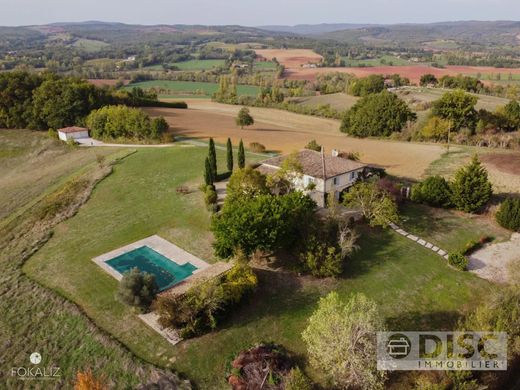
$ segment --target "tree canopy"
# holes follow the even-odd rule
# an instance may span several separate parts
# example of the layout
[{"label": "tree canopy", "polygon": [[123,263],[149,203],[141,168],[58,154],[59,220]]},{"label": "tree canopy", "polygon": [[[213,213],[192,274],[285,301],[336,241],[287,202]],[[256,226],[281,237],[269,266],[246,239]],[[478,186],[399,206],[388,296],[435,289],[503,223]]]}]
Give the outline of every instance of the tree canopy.
[{"label": "tree canopy", "polygon": [[261,195],[254,197],[239,197],[232,201],[226,201],[221,213],[213,217],[212,227],[215,237],[214,247],[216,255],[221,258],[228,258],[240,252],[247,256],[251,255],[257,250],[272,252],[281,248],[290,248],[300,236],[301,221],[310,220],[314,213],[316,203],[309,197],[299,192],[295,192],[283,196]]},{"label": "tree canopy", "polygon": [[433,102],[432,111],[433,115],[446,120],[450,122],[452,130],[458,131],[462,128],[474,129],[477,121],[477,113],[475,109],[475,106],[478,100],[475,96],[466,93],[462,90],[455,90],[444,94],[441,98]]},{"label": "tree canopy", "polygon": [[346,112],[341,124],[340,130],[350,135],[359,137],[376,136],[388,136],[395,132],[400,132],[407,122],[416,120],[416,115],[409,108],[406,103],[394,94],[386,91],[380,93],[369,95],[359,100],[351,109]]},{"label": "tree canopy", "polygon": [[168,128],[168,124],[162,117],[151,119],[145,112],[140,109],[121,105],[117,106],[105,106],[97,110],[92,111],[86,119],[86,123],[90,130],[92,137],[100,139],[109,139],[126,138],[142,140],[151,139],[158,139]]},{"label": "tree canopy", "polygon": [[237,116],[236,121],[237,126],[239,126],[243,129],[246,126],[250,126],[254,124],[254,120],[250,113],[249,109],[246,107],[242,107],[239,112]]},{"label": "tree canopy", "polygon": [[467,166],[461,168],[456,172],[452,187],[452,198],[453,202],[458,209],[467,212],[476,212],[489,202],[492,194],[492,186],[488,178],[487,170],[481,164],[476,154]]},{"label": "tree canopy", "polygon": [[342,301],[336,292],[331,292],[325,297],[320,299],[318,307],[309,319],[308,325],[302,334],[312,365],[317,369],[323,372],[334,387],[341,388],[357,388],[370,390],[383,388],[386,372],[376,370],[376,331],[384,331],[384,321],[378,310],[376,303],[360,293],[353,295],[346,301]]}]

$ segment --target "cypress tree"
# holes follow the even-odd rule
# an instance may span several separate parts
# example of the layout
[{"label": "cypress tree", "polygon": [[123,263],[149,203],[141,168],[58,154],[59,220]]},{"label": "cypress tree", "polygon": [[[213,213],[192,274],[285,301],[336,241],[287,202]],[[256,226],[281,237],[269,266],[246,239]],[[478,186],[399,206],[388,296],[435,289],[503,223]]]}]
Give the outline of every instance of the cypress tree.
[{"label": "cypress tree", "polygon": [[245,152],[243,142],[241,138],[239,145],[238,154],[238,167],[241,168],[245,168]]},{"label": "cypress tree", "polygon": [[210,165],[211,170],[212,182],[216,181],[217,175],[217,163],[215,145],[213,138],[210,138],[209,142],[209,146],[208,157]]},{"label": "cypress tree", "polygon": [[233,169],[233,157],[232,144],[230,138],[228,138],[227,141],[227,168],[230,173]]},{"label": "cypress tree", "polygon": [[204,181],[206,185],[211,185],[213,184],[213,180],[212,176],[211,167],[209,159],[209,157],[206,157],[205,161],[204,180]]},{"label": "cypress tree", "polygon": [[463,167],[456,172],[454,181],[452,186],[453,202],[458,209],[470,213],[475,212],[487,204],[492,194],[492,186],[488,178],[487,170],[481,164],[476,154],[467,166]]}]

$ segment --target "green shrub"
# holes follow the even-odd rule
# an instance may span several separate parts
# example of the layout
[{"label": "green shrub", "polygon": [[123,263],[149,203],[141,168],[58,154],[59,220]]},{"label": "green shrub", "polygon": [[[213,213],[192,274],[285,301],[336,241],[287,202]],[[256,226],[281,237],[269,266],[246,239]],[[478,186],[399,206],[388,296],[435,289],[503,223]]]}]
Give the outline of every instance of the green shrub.
[{"label": "green shrub", "polygon": [[312,390],[313,386],[312,382],[309,379],[298,367],[293,368],[285,378],[285,390]]},{"label": "green shrub", "polygon": [[202,334],[208,330],[215,329],[220,319],[233,309],[242,299],[257,287],[257,278],[250,267],[244,264],[236,264],[229,272],[224,275],[201,283],[188,290],[185,294],[173,296],[169,295],[161,296],[156,300],[154,308],[158,313],[160,326],[179,330],[181,337],[187,338]]},{"label": "green shrub", "polygon": [[208,185],[205,192],[204,197],[205,203],[208,207],[217,203],[218,197],[217,193],[212,185]]},{"label": "green shrub", "polygon": [[314,241],[313,243],[307,245],[307,251],[300,255],[300,259],[303,264],[305,270],[310,272],[314,277],[332,277],[340,275],[343,271],[343,258],[340,251],[334,246],[328,246],[327,243]]},{"label": "green shrub", "polygon": [[488,178],[487,170],[481,164],[476,154],[467,166],[461,168],[456,172],[452,187],[452,200],[457,209],[467,212],[476,212],[486,205],[490,199],[492,194],[492,186]]},{"label": "green shrub", "polygon": [[451,190],[448,182],[442,176],[434,176],[426,178],[423,182],[415,184],[412,188],[411,200],[418,203],[424,203],[430,205],[430,206],[447,208],[452,206],[451,198],[452,196]]},{"label": "green shrub", "polygon": [[468,260],[462,253],[456,252],[458,253],[453,253],[449,254],[448,259],[448,263],[452,266],[462,271],[466,271],[468,264]]},{"label": "green shrub", "polygon": [[54,139],[59,139],[59,136],[57,131],[51,128],[49,128],[47,134],[49,138]]},{"label": "green shrub", "polygon": [[141,272],[138,268],[134,268],[129,271],[125,272],[120,282],[117,294],[119,299],[124,303],[144,310],[148,309],[158,292],[158,287],[155,280],[155,276],[145,272]]},{"label": "green shrub", "polygon": [[313,139],[305,146],[305,150],[306,149],[317,151],[321,151],[322,146],[318,144],[315,139]]},{"label": "green shrub", "polygon": [[508,198],[501,204],[499,209],[496,215],[496,219],[499,224],[503,227],[513,231],[520,231],[520,199],[516,199]]},{"label": "green shrub", "polygon": [[109,139],[126,138],[142,140],[147,139],[160,139],[163,132],[167,130],[168,126],[167,122],[162,118],[156,118],[152,120],[145,112],[140,109],[120,105],[116,106],[106,106],[91,112],[86,120],[87,126],[91,131],[92,137],[102,139]]},{"label": "green shrub", "polygon": [[493,237],[487,236],[482,236],[478,241],[472,240],[471,240],[465,245],[464,250],[461,254],[468,255],[469,255],[474,252],[481,248],[487,243],[493,240]]}]

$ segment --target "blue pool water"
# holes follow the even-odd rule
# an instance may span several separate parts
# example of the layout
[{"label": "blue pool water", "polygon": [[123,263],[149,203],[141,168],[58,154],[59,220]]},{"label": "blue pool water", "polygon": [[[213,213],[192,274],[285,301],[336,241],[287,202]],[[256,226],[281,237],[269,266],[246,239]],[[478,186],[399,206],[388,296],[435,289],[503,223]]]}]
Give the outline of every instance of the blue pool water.
[{"label": "blue pool water", "polygon": [[138,268],[140,271],[149,273],[155,275],[156,281],[160,291],[170,288],[193,274],[197,267],[190,263],[180,265],[160,254],[147,246],[143,246],[107,261],[106,263],[121,274],[134,268]]}]

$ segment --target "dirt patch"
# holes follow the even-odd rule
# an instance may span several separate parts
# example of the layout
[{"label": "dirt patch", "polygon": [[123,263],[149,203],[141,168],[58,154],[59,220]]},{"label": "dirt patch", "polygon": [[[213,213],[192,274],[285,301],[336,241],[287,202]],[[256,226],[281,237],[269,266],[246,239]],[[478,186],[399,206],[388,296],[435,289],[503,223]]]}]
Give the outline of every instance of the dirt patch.
[{"label": "dirt patch", "polygon": [[514,233],[509,241],[501,243],[491,244],[477,251],[470,256],[468,270],[485,279],[500,283],[505,283],[509,282],[508,272],[509,264],[520,259],[520,233]]},{"label": "dirt patch", "polygon": [[509,154],[486,154],[481,156],[481,159],[484,163],[489,164],[498,170],[507,173],[516,175],[520,175],[520,153],[511,153]]},{"label": "dirt patch", "polygon": [[195,99],[188,102],[190,109],[184,110],[160,108],[146,109],[151,115],[163,115],[170,124],[173,134],[204,139],[212,137],[219,143],[224,144],[229,136],[235,145],[242,139],[246,147],[252,142],[259,142],[266,146],[267,150],[289,153],[301,149],[313,138],[330,153],[332,149],[348,152],[360,152],[362,162],[384,166],[390,174],[411,178],[420,178],[431,163],[439,158],[443,152],[442,146],[371,139],[360,139],[348,137],[339,131],[339,121],[335,120],[302,115],[274,109],[250,107],[251,113],[255,120],[255,125],[243,130],[237,127],[234,121],[240,107],[215,103],[207,100]]}]

